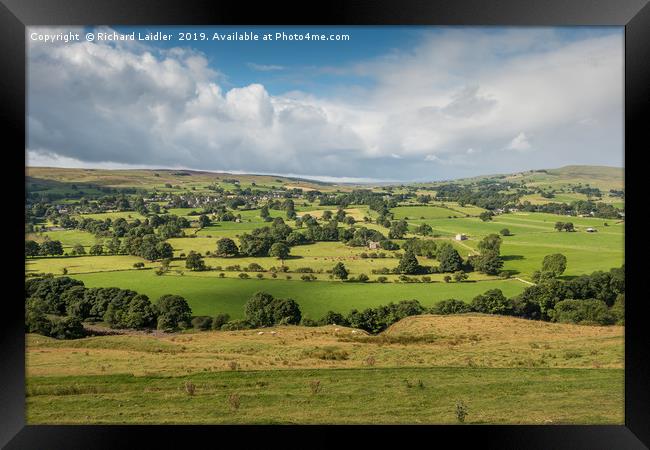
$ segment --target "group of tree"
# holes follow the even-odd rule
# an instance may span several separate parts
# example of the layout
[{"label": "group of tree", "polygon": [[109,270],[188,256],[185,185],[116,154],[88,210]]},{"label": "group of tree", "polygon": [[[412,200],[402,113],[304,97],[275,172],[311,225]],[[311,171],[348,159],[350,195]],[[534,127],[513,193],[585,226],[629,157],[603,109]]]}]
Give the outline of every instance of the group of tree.
[{"label": "group of tree", "polygon": [[288,298],[275,298],[271,294],[264,292],[257,292],[249,299],[245,305],[245,320],[253,327],[265,327],[277,325],[295,325],[300,323],[302,315],[299,306],[295,300]]},{"label": "group of tree", "polygon": [[571,232],[576,231],[572,222],[565,222],[557,221],[554,226],[554,229],[561,232],[562,231]]},{"label": "group of tree", "polygon": [[370,333],[378,333],[388,328],[389,326],[406,317],[422,314],[427,312],[425,308],[416,300],[404,300],[397,303],[391,303],[373,308],[367,308],[362,311],[353,308],[347,315],[332,311],[328,311],[320,320],[313,320],[305,319],[300,323],[307,326],[315,326],[334,325],[352,327],[364,330]]},{"label": "group of tree", "polygon": [[[156,328],[169,331],[189,327],[191,323],[191,309],[183,297],[176,295],[163,295],[153,304],[147,296],[128,289],[112,288],[86,288],[82,282],[68,277],[47,277],[26,280],[25,289],[26,331],[61,338],[74,338],[83,336],[82,321],[104,321],[111,328],[130,328],[137,329]],[[69,335],[63,337],[59,329],[65,324],[71,327]]]},{"label": "group of tree", "polygon": [[542,204],[533,204],[528,201],[525,201],[518,205],[519,209],[526,212],[538,212],[572,216],[583,215],[588,214],[594,217],[603,218],[614,219],[619,217],[622,211],[611,204],[600,202],[595,203],[589,200],[579,200],[569,203],[557,203],[553,202]]},{"label": "group of tree", "polygon": [[479,255],[473,255],[468,258],[468,264],[475,270],[490,275],[496,275],[500,273],[503,266],[503,260],[500,255],[500,249],[502,242],[501,237],[497,234],[490,234],[482,239],[478,245]]},{"label": "group of tree", "polygon": [[538,283],[550,280],[558,277],[563,274],[567,266],[567,258],[563,254],[557,253],[556,254],[546,255],[543,260],[541,270],[534,271],[531,277],[534,282]]},{"label": "group of tree", "polygon": [[321,194],[319,202],[321,206],[328,205],[334,205],[338,206],[342,209],[352,205],[367,205],[369,209],[374,211],[384,216],[390,208],[397,206],[399,200],[396,196],[392,196],[389,200],[384,200],[385,193],[375,192],[369,189],[356,189],[351,192],[342,194]]},{"label": "group of tree", "polygon": [[57,240],[46,240],[39,244],[39,243],[33,240],[25,240],[25,257],[50,256],[56,256],[63,255],[64,252],[63,247],[61,242]]},{"label": "group of tree", "polygon": [[586,300],[591,299],[602,301],[606,306],[611,308],[619,296],[625,292],[625,282],[624,265],[620,268],[614,268],[607,272],[597,271],[589,275],[583,275],[564,281],[553,278],[545,280],[533,286],[526,288],[518,297],[522,303],[531,305],[530,314],[531,318],[540,318],[548,321],[556,304],[565,300]]},{"label": "group of tree", "polygon": [[161,237],[153,234],[147,234],[142,237],[136,236],[130,236],[124,239],[120,246],[120,252],[136,256],[139,256],[150,261],[160,260],[173,257],[173,247]]},{"label": "group of tree", "polygon": [[[436,241],[423,239],[412,238],[407,240],[401,245],[404,252],[401,257],[395,272],[396,273],[411,275],[415,274],[432,273],[450,273],[468,269],[459,253],[450,243],[446,242],[437,243]],[[438,267],[424,266],[419,264],[417,256],[422,256],[431,259],[437,259],[439,263]]]},{"label": "group of tree", "polygon": [[474,205],[489,210],[514,206],[518,201],[522,194],[514,188],[520,187],[516,184],[502,181],[492,180],[485,180],[467,185],[452,183],[436,186],[436,200],[449,201],[453,201],[458,203],[462,206],[469,204]]},{"label": "group of tree", "polygon": [[195,271],[203,271],[207,269],[205,262],[200,254],[194,251],[190,251],[186,257],[186,268]]},{"label": "group of tree", "polygon": [[567,281],[560,281],[555,279],[547,280],[525,289],[520,295],[507,299],[500,290],[494,289],[477,296],[469,303],[456,300],[448,300],[437,303],[430,311],[436,314],[449,314],[475,312],[515,316],[530,319],[559,322],[586,323],[605,325],[624,322],[624,295],[625,289],[624,266],[605,272],[599,271]]},{"label": "group of tree", "polygon": [[249,233],[243,233],[239,239],[240,243],[238,253],[244,256],[269,256],[272,246],[276,243],[283,243],[287,246],[287,239],[292,232],[292,228],[285,224],[282,218],[276,217],[273,221],[272,225],[254,229]]}]

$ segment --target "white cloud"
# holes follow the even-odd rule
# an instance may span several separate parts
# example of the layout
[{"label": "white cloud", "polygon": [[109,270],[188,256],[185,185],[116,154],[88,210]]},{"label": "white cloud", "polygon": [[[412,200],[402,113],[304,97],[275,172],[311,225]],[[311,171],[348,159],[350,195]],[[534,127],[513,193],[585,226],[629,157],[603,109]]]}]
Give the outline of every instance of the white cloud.
[{"label": "white cloud", "polygon": [[[328,68],[332,75],[370,77],[372,84],[326,97],[299,91],[273,96],[259,82],[226,90],[222,71],[209,65],[205,55],[187,48],[158,49],[131,43],[112,44],[83,42],[65,45],[29,44],[28,142],[32,157],[51,155],[90,163],[191,167],[203,169],[375,178],[436,177],[435,166],[418,163],[423,160],[447,163],[447,171],[468,166],[480,167],[483,172],[507,169],[495,154],[508,141],[507,149],[518,150],[507,161],[515,169],[580,161],[587,163],[611,163],[622,150],[623,50],[622,33],[564,43],[549,29],[507,29],[497,32],[464,28],[423,35],[420,45],[349,66]],[[248,63],[251,70],[281,70],[283,66]],[[531,151],[530,135],[534,137],[536,153]],[[583,126],[598,122],[599,128]]]},{"label": "white cloud", "polygon": [[531,145],[528,138],[524,132],[520,132],[519,134],[512,139],[506,149],[511,150],[521,151],[525,151],[531,149]]}]

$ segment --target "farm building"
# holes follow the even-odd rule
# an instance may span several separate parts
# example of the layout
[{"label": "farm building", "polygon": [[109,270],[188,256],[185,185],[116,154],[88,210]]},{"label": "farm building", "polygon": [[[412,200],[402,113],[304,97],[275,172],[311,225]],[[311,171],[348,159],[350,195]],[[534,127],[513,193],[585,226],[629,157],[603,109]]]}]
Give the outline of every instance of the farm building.
[{"label": "farm building", "polygon": [[371,250],[379,249],[380,247],[380,246],[379,242],[373,241],[368,241],[368,248]]},{"label": "farm building", "polygon": [[592,233],[597,231],[596,229],[592,227],[588,227],[587,229],[586,227],[586,232]]},{"label": "farm building", "polygon": [[467,236],[464,234],[456,234],[455,239],[456,240],[458,241],[467,240]]}]

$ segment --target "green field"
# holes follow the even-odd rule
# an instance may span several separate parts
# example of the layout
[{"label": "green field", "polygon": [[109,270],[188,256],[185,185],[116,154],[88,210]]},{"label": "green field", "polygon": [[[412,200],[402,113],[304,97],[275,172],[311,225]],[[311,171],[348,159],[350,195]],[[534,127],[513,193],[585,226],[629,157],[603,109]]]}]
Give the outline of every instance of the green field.
[{"label": "green field", "polygon": [[146,217],[135,211],[116,211],[114,212],[107,212],[92,214],[84,214],[77,216],[80,218],[85,218],[97,220],[105,220],[109,218],[113,220],[120,218],[123,218],[129,222],[138,219],[142,221]]},{"label": "green field", "polygon": [[242,318],[246,301],[257,291],[266,291],[277,297],[289,297],[295,299],[300,305],[304,315],[314,319],[319,319],[329,310],[346,313],[352,309],[361,309],[409,299],[416,299],[426,306],[430,306],[438,301],[450,298],[470,300],[475,296],[489,289],[499,288],[508,296],[513,296],[523,291],[526,285],[516,280],[503,280],[456,283],[351,283],[318,281],[314,282],[306,282],[298,280],[246,280],[187,275],[156,276],[152,271],[134,271],[129,271],[75,275],[74,277],[81,280],[89,287],[107,287],[112,286],[131,289],[147,295],[153,300],[165,294],[179,294],[186,298],[192,309],[194,315],[213,315],[223,312],[229,313],[233,318]]},{"label": "green field", "polygon": [[102,242],[102,239],[96,237],[92,234],[81,230],[64,230],[60,231],[51,231],[26,234],[26,239],[31,239],[40,242],[44,241],[46,237],[52,240],[60,240],[65,251],[70,248],[79,243],[85,247],[89,247],[99,242]]},{"label": "green field", "polygon": [[157,267],[159,264],[149,262],[139,257],[127,255],[103,255],[101,256],[85,256],[63,257],[62,258],[52,257],[29,259],[25,262],[27,274],[32,273],[51,273],[55,275],[61,275],[64,268],[71,274],[99,272],[107,272],[107,277],[109,272],[116,271],[125,271],[132,269],[129,273],[133,274],[137,272],[132,265],[139,262],[145,263],[145,267]]},{"label": "green field", "polygon": [[[166,377],[119,375],[65,377],[29,377],[27,381],[27,423],[32,424],[110,424],[127,423],[150,424],[329,424],[456,424],[455,401],[462,400],[468,407],[467,424],[622,424],[624,419],[623,369],[501,369],[433,368],[409,368],[371,369],[290,370],[196,373],[178,377]],[[188,380],[196,386],[194,396],[188,395],[183,388]],[[238,409],[234,409],[228,399],[233,393],[239,397]],[[312,394],[311,384],[318,380],[322,391]]]},{"label": "green field", "polygon": [[435,219],[453,217],[463,217],[467,214],[451,208],[445,208],[437,206],[399,206],[391,210],[394,214],[396,219],[401,219],[405,218],[412,219]]},{"label": "green field", "polygon": [[545,188],[560,188],[572,185],[580,184],[598,188],[605,191],[612,189],[622,189],[624,185],[624,169],[616,167],[598,166],[575,165],[554,169],[550,169],[543,172],[526,172],[507,176],[504,180],[511,181],[524,181],[527,185]]},{"label": "green field", "polygon": [[[421,223],[428,223],[437,234],[450,237],[462,232],[468,236],[468,240],[455,243],[465,248],[459,252],[464,257],[473,252],[481,239],[489,233],[498,233],[505,228],[509,229],[513,236],[504,236],[501,253],[505,261],[504,270],[509,270],[524,278],[529,278],[532,272],[540,269],[544,256],[554,253],[563,253],[568,259],[565,277],[587,274],[597,270],[608,270],[613,267],[619,267],[624,261],[624,224],[619,221],[593,218],[565,217],[551,214],[535,213],[513,213],[495,216],[492,221],[484,222],[477,218],[437,219],[425,220],[408,220],[413,227]],[[558,221],[573,222],[577,231],[569,233],[554,231],[554,224]],[[589,226],[597,229],[597,233],[588,233],[584,230]]]}]

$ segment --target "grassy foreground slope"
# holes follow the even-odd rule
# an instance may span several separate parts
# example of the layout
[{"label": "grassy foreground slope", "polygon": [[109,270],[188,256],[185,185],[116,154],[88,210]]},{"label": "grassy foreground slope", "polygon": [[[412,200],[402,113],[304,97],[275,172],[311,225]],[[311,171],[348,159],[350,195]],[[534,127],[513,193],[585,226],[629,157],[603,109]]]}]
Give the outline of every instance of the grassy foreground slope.
[{"label": "grassy foreground slope", "polygon": [[369,356],[373,359],[372,367],[423,367],[558,368],[623,368],[623,326],[598,327],[532,321],[516,318],[476,314],[463,314],[449,316],[423,315],[404,319],[377,336],[369,336],[364,332],[338,326],[310,327],[288,326],[260,330],[218,331],[176,334],[133,332],[123,335],[101,336],[65,341],[29,334],[27,342],[27,362],[29,376],[64,376],[116,374],[175,376],[204,371],[230,371],[232,360],[243,370],[290,368],[316,369],[325,368],[358,368],[367,366]]},{"label": "grassy foreground slope", "polygon": [[[277,327],[270,329],[229,332],[103,336],[63,342],[35,335],[27,335],[27,412],[29,424],[60,423],[456,423],[455,404],[460,399],[470,408],[467,423],[623,423],[623,328],[582,326],[536,322],[513,318],[472,314],[455,316],[416,316],[399,322],[377,337],[341,327]],[[186,393],[186,381],[195,385],[194,396]],[[237,409],[230,397],[240,400]]]},{"label": "grassy foreground slope", "polygon": [[[455,405],[460,398],[469,407],[465,423],[489,424],[623,424],[623,370],[593,369],[472,369],[462,368],[372,369],[307,370],[203,373],[187,377],[135,377],[128,375],[30,378],[28,382],[27,424],[378,424],[456,424]],[[184,383],[189,380],[196,386],[195,394],[191,396],[184,391]],[[311,385],[318,381],[322,391],[313,394]],[[239,406],[235,410],[230,398],[238,400]]]}]

